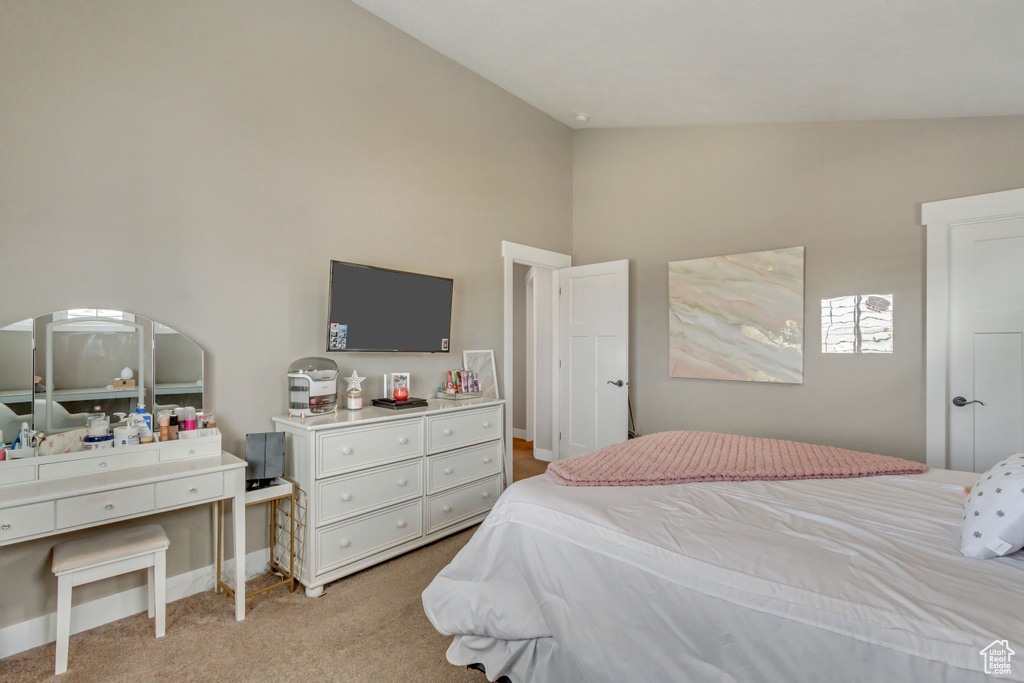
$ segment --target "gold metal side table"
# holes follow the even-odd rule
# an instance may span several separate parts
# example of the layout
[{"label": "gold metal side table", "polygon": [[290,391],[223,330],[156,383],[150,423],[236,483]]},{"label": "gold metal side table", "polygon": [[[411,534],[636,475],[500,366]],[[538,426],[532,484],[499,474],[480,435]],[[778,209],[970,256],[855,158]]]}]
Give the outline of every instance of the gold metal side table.
[{"label": "gold metal side table", "polygon": [[[245,491],[245,507],[270,502],[269,524],[270,534],[270,571],[277,573],[284,577],[281,581],[246,594],[248,598],[284,585],[289,585],[290,592],[295,592],[295,535],[296,513],[295,488],[293,483],[279,477],[270,487]],[[223,534],[223,501],[218,501],[217,548],[217,594],[226,593],[230,596],[234,597],[234,590],[222,580]],[[276,551],[279,535],[288,532],[288,569],[284,568],[278,561]],[[284,500],[288,500],[288,526],[278,524],[278,507]],[[245,513],[237,511],[233,514]]]}]

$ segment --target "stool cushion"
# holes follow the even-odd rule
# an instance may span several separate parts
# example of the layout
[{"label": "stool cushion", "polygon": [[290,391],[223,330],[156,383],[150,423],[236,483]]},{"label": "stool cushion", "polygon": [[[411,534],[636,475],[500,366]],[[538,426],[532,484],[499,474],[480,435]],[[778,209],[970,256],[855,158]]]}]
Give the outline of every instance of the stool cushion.
[{"label": "stool cushion", "polygon": [[127,557],[165,549],[169,546],[169,540],[161,526],[156,524],[141,526],[73,540],[58,544],[53,549],[52,572],[58,574],[80,568],[113,561]]}]

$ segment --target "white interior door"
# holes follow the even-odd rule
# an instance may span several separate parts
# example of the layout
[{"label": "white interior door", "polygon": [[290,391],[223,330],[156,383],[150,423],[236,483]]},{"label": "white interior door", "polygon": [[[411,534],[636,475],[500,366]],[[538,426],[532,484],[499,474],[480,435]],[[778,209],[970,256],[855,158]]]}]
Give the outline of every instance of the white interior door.
[{"label": "white interior door", "polygon": [[580,455],[627,439],[628,426],[628,260],[559,269],[560,296],[559,353],[560,364],[559,421],[560,440],[559,459]]},{"label": "white interior door", "polygon": [[950,465],[953,469],[983,472],[1002,459],[1024,448],[1024,283],[1024,219],[1014,218],[952,227],[950,231],[950,281],[949,431]]}]

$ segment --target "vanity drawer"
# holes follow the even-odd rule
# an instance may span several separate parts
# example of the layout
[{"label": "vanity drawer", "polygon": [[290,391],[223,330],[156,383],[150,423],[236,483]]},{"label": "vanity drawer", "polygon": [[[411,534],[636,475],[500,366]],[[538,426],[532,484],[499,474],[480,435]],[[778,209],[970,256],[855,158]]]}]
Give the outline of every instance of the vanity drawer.
[{"label": "vanity drawer", "polygon": [[423,491],[422,480],[422,458],[412,462],[378,468],[361,473],[333,478],[319,482],[317,493],[318,506],[317,525],[323,525],[391,504],[408,498],[421,496]]},{"label": "vanity drawer", "polygon": [[137,452],[122,454],[116,454],[116,449],[112,449],[101,455],[57,463],[43,464],[39,465],[39,479],[43,480],[102,473],[117,470],[140,466],[158,464],[158,455],[156,451],[141,453]]},{"label": "vanity drawer", "polygon": [[422,500],[417,500],[399,507],[375,513],[350,521],[340,523],[317,532],[318,561],[316,569],[318,573],[358,560],[399,544],[418,538],[422,535]]},{"label": "vanity drawer", "polygon": [[436,455],[428,457],[428,493],[435,493],[487,475],[500,473],[501,467],[501,441],[480,445],[441,455]]},{"label": "vanity drawer", "polygon": [[317,478],[353,471],[375,465],[422,455],[422,419],[414,419],[391,424],[369,427],[340,429],[318,435],[320,448],[317,464]]},{"label": "vanity drawer", "polygon": [[159,443],[159,459],[163,462],[209,456],[215,456],[221,454],[221,444],[219,439],[214,440],[208,439],[184,439]]},{"label": "vanity drawer", "polygon": [[501,432],[501,406],[464,412],[448,416],[433,416],[428,419],[428,453],[437,453],[464,446],[498,439]]},{"label": "vanity drawer", "polygon": [[0,542],[5,542],[42,533],[49,532],[55,530],[54,505],[52,501],[43,502],[4,509],[0,509]]},{"label": "vanity drawer", "polygon": [[209,499],[216,499],[222,497],[224,489],[223,473],[218,472],[167,481],[157,482],[155,490],[155,501],[157,509],[161,509],[194,502]]},{"label": "vanity drawer", "polygon": [[118,489],[68,498],[56,501],[56,520],[58,529],[74,527],[154,510],[154,484]]},{"label": "vanity drawer", "polygon": [[446,493],[431,497],[428,504],[428,534],[448,525],[476,515],[490,509],[500,494],[500,475],[493,478]]},{"label": "vanity drawer", "polygon": [[0,466],[0,486],[26,482],[36,480],[36,463],[31,461],[26,462],[12,461],[5,461]]}]

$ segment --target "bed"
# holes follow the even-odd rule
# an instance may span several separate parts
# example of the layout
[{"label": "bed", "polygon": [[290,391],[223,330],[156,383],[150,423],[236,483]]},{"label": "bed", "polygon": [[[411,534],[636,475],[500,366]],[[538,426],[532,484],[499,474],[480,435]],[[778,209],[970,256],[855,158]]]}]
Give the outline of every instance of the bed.
[{"label": "bed", "polygon": [[[425,611],[438,632],[455,637],[446,655],[453,665],[483,665],[489,680],[538,681],[988,681],[982,650],[996,641],[1009,640],[1009,647],[1024,647],[1024,553],[988,560],[963,557],[959,549],[965,487],[975,483],[977,474],[932,469],[922,474],[834,479],[689,483],[657,486],[565,487],[546,474],[510,485],[471,540],[422,594]],[[1024,660],[1001,680],[1024,680]]]}]

